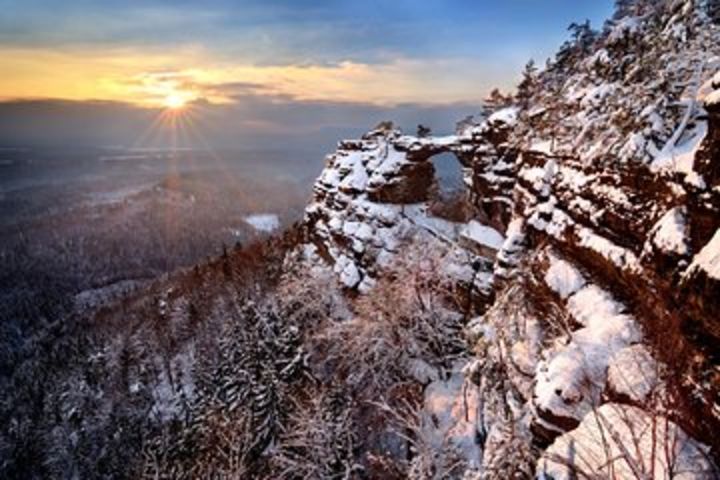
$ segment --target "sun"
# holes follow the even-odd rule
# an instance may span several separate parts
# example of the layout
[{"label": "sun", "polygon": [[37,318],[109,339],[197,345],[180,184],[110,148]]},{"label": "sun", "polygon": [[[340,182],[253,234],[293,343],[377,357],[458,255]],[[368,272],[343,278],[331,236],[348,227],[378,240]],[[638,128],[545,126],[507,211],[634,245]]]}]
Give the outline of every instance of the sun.
[{"label": "sun", "polygon": [[167,108],[173,110],[177,110],[182,108],[186,105],[187,101],[182,95],[175,93],[171,93],[164,98],[163,103]]}]

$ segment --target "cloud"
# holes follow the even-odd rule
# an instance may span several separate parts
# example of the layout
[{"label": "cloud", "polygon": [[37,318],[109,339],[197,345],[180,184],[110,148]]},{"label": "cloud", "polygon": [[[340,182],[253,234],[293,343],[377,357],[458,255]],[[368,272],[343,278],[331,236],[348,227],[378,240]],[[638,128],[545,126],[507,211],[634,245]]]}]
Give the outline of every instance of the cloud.
[{"label": "cloud", "polygon": [[377,65],[345,61],[333,66],[315,65],[262,66],[225,61],[200,47],[182,49],[172,52],[137,51],[128,48],[102,51],[68,49],[41,50],[0,47],[0,65],[4,74],[0,79],[0,90],[6,99],[37,98],[61,98],[78,100],[101,99],[131,102],[146,105],[159,105],[162,99],[173,93],[182,93],[189,98],[204,98],[215,103],[228,103],[245,93],[262,94],[305,100],[324,100],[388,104],[410,102],[428,103],[475,102],[481,100],[492,87],[509,88],[517,71],[512,63],[489,64],[473,58],[450,58],[426,59],[396,58]]}]

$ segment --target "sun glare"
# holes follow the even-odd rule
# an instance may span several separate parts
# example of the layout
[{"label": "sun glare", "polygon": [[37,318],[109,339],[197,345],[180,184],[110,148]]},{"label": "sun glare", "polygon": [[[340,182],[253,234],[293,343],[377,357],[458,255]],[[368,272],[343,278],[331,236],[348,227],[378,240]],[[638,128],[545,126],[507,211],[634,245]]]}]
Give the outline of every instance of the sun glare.
[{"label": "sun glare", "polygon": [[184,97],[178,94],[173,93],[166,96],[163,102],[165,106],[169,109],[175,110],[180,109],[186,105],[187,101]]}]

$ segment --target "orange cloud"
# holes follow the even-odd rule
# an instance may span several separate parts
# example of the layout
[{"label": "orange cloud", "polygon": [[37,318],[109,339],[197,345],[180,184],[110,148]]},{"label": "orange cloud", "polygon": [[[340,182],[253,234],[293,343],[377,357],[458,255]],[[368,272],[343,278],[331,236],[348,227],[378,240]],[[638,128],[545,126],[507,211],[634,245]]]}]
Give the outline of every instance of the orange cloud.
[{"label": "orange cloud", "polygon": [[215,103],[233,102],[242,93],[276,95],[306,100],[328,100],[387,104],[407,102],[436,103],[479,101],[490,88],[508,76],[508,72],[490,70],[484,65],[470,59],[457,58],[426,60],[396,59],[386,63],[372,64],[346,62],[333,66],[316,65],[308,66],[263,66],[235,64],[224,59],[214,59],[200,48],[185,48],[169,53],[126,49],[94,50],[19,48],[0,47],[0,94],[4,99],[57,98],[79,100],[91,99],[124,101],[142,105],[160,105],[169,95],[180,95],[186,100],[203,98]]}]

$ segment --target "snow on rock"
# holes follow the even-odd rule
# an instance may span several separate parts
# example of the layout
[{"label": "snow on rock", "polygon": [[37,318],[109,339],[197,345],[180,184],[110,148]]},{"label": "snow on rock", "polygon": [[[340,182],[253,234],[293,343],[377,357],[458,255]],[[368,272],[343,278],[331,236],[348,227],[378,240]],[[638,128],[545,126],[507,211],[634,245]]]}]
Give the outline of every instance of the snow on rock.
[{"label": "snow on rock", "polygon": [[501,234],[491,227],[484,225],[474,220],[472,220],[461,230],[460,235],[465,238],[474,242],[482,246],[486,246],[495,251],[499,251],[504,243],[505,239],[502,234]]},{"label": "snow on rock", "polygon": [[[484,261],[472,252],[458,246],[454,246],[448,249],[444,255],[442,268],[441,272],[448,278],[466,285],[472,285],[476,293],[480,293],[487,296],[491,294],[494,283],[494,275],[490,268],[490,261]],[[473,267],[477,265],[481,266],[479,271]]]},{"label": "snow on rock", "polygon": [[608,239],[597,234],[588,228],[582,227],[577,232],[579,239],[579,245],[587,248],[597,253],[609,261],[622,270],[636,271],[640,270],[638,257],[631,251],[617,245]]},{"label": "snow on rock", "polygon": [[495,274],[504,277],[509,277],[512,273],[517,265],[522,252],[525,239],[524,227],[525,221],[520,217],[514,217],[509,224],[506,233],[506,238],[501,248],[496,257]]},{"label": "snow on rock", "polygon": [[650,480],[675,479],[696,480],[713,478],[713,465],[708,459],[708,448],[692,439],[675,423],[666,418],[649,413],[637,407],[615,404],[607,404],[586,415],[578,428],[557,438],[553,444],[544,452],[537,464],[537,478],[545,480],[570,480],[576,478],[605,478],[628,479],[644,478]]},{"label": "snow on rock", "polygon": [[611,357],[608,370],[608,386],[614,393],[622,395],[636,402],[645,402],[649,396],[659,385],[659,366],[647,348],[641,344],[637,344],[619,350]]},{"label": "snow on rock", "polygon": [[720,101],[720,90],[715,90],[706,97],[704,102],[706,106],[712,106],[717,105]]},{"label": "snow on rock", "polygon": [[280,220],[277,214],[255,214],[244,217],[244,221],[252,226],[257,231],[269,233],[277,230],[280,226]]},{"label": "snow on rock", "polygon": [[509,125],[513,125],[517,122],[517,118],[520,110],[516,107],[508,107],[495,112],[488,117],[488,123],[492,124],[495,123],[503,123]]},{"label": "snow on rock", "polygon": [[529,146],[529,151],[534,152],[540,153],[548,155],[552,155],[553,151],[552,150],[553,142],[550,140],[536,140]]},{"label": "snow on rock", "polygon": [[432,216],[428,211],[426,205],[410,205],[403,209],[402,215],[414,225],[432,234],[449,242],[455,242],[461,228],[461,224],[453,222],[440,218]]},{"label": "snow on rock", "polygon": [[[428,202],[433,184],[433,169],[430,158],[439,153],[454,152],[458,158],[468,159],[471,150],[489,156],[485,168],[497,178],[483,180],[497,197],[486,200],[497,210],[509,210],[512,206],[507,204],[513,184],[511,158],[501,157],[496,148],[481,137],[495,128],[484,122],[476,127],[483,129],[480,137],[473,137],[471,132],[464,136],[424,137],[420,138],[402,134],[399,130],[384,127],[367,133],[360,139],[340,142],[337,152],[327,157],[326,167],[314,185],[314,200],[306,209],[305,221],[311,233],[311,240],[327,253],[336,273],[345,286],[366,292],[371,290],[382,269],[392,264],[393,258],[400,253],[402,243],[421,239],[435,246],[443,245],[445,264],[442,271],[453,279],[474,284],[481,293],[490,295],[493,278],[491,260],[504,243],[504,237],[497,230],[473,220],[467,224],[447,220],[433,216],[429,211]],[[507,124],[518,114],[515,108],[497,114],[495,120],[503,125],[496,128],[507,132]],[[465,184],[473,185],[474,168],[463,168]],[[493,137],[502,145],[501,134]],[[462,246],[460,240],[468,241]]]},{"label": "snow on rock", "polygon": [[585,65],[591,67],[597,64],[606,64],[610,63],[611,59],[609,52],[605,48],[599,49],[596,53],[589,57],[585,63]]},{"label": "snow on rock", "polygon": [[693,129],[683,135],[676,144],[671,141],[660,151],[651,164],[651,169],[655,171],[668,170],[689,174],[693,171],[696,154],[707,134],[708,130],[708,126],[706,121],[699,121]]},{"label": "snow on rock", "polygon": [[386,144],[381,152],[378,152],[368,163],[368,168],[373,172],[370,178],[370,185],[380,185],[386,182],[388,176],[397,174],[400,170],[408,161],[406,153],[399,151],[393,146]]},{"label": "snow on rock", "polygon": [[666,212],[660,220],[654,225],[649,234],[649,239],[653,246],[661,251],[683,256],[690,254],[690,248],[688,244],[688,229],[686,220],[687,210],[685,207],[674,207]]},{"label": "snow on rock", "polygon": [[596,86],[589,89],[584,92],[581,102],[581,106],[586,107],[597,106],[616,91],[616,85],[612,84],[602,84],[597,86]]},{"label": "snow on rock", "polygon": [[551,159],[546,162],[542,167],[527,167],[520,170],[518,177],[528,182],[537,193],[544,197],[550,196],[551,184],[557,172],[557,165],[555,161]]},{"label": "snow on rock", "polygon": [[359,270],[353,261],[348,257],[344,255],[340,255],[336,259],[334,270],[339,276],[341,282],[348,288],[353,288],[357,286],[361,279]]},{"label": "snow on rock", "polygon": [[687,270],[684,276],[689,276],[698,271],[702,271],[715,280],[720,280],[720,229],[718,229],[712,238],[694,258],[690,266]]},{"label": "snow on rock", "polygon": [[564,299],[575,293],[583,287],[586,282],[581,273],[571,264],[564,260],[560,259],[552,255],[549,255],[550,265],[545,276],[545,281],[549,287]]},{"label": "snow on rock", "polygon": [[609,42],[613,42],[621,40],[627,36],[631,35],[638,31],[641,25],[641,17],[625,17],[616,23],[611,30],[608,38]]},{"label": "snow on rock", "polygon": [[605,291],[595,285],[588,285],[568,298],[568,310],[582,327],[569,335],[569,342],[557,345],[542,353],[546,359],[539,364],[536,376],[535,403],[541,417],[545,411],[554,417],[579,420],[597,405],[607,379],[607,368],[610,358],[619,350],[638,340],[640,336],[634,319],[625,313],[625,307],[616,301]]},{"label": "snow on rock", "polygon": [[356,154],[346,157],[348,162],[345,162],[348,167],[348,170],[346,175],[339,185],[340,189],[355,191],[364,191],[369,179],[367,171],[363,165],[360,156]]}]

